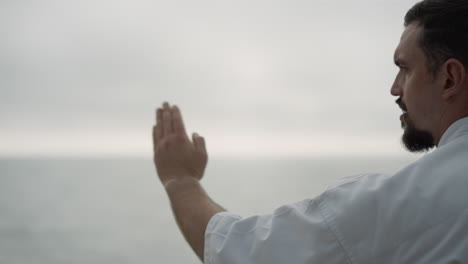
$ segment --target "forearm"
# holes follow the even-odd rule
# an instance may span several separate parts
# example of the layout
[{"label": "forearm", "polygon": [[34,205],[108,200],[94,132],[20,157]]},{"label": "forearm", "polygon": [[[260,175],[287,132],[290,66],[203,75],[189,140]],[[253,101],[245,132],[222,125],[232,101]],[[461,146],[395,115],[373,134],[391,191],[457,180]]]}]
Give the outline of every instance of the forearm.
[{"label": "forearm", "polygon": [[204,258],[204,252],[205,230],[210,219],[215,213],[226,211],[210,199],[198,181],[192,177],[185,177],[177,180],[173,180],[167,183],[165,187],[171,203],[172,209],[179,227],[185,238],[195,252],[202,261]]}]

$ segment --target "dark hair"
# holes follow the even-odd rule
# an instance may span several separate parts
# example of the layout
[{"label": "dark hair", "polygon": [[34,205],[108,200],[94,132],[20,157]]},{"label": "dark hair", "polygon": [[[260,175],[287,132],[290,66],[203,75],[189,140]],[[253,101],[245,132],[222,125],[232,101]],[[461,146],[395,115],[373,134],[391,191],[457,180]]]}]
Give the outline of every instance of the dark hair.
[{"label": "dark hair", "polygon": [[412,23],[418,23],[422,28],[422,34],[420,37],[420,45],[426,57],[426,63],[430,72],[435,75],[439,70],[442,64],[451,58],[458,59],[468,70],[468,0],[424,0],[414,5],[407,13],[404,20],[404,25],[407,26]]}]

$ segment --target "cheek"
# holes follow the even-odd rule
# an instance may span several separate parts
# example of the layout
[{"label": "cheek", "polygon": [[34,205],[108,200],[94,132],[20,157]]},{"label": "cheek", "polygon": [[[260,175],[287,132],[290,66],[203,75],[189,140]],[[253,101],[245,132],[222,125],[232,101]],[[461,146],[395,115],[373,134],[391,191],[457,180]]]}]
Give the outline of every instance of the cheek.
[{"label": "cheek", "polygon": [[408,110],[408,114],[412,116],[420,114],[419,113],[421,109],[422,111],[421,107],[423,107],[422,103],[424,102],[423,94],[421,94],[421,85],[414,76],[410,75],[409,74],[406,78],[404,87],[404,91],[403,100],[406,104]]},{"label": "cheek", "polygon": [[[406,104],[408,109],[408,115],[412,117],[413,119],[421,124],[420,122],[425,122],[429,120],[433,116],[435,104],[434,106],[433,101],[432,95],[428,91],[424,91],[423,87],[414,87],[408,91]],[[424,88],[429,88],[428,86]]]}]

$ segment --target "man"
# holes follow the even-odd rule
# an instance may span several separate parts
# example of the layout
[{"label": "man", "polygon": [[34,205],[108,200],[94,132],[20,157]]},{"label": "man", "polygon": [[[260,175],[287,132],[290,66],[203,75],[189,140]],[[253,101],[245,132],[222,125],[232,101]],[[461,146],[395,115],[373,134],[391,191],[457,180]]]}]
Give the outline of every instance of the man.
[{"label": "man", "polygon": [[400,118],[404,130],[402,141],[409,151],[425,151],[437,146],[436,150],[393,175],[365,174],[346,178],[317,197],[281,207],[270,215],[254,216],[245,219],[227,212],[208,197],[199,182],[203,175],[207,160],[207,154],[203,137],[193,133],[192,142],[187,137],[179,109],[166,103],[157,112],[157,123],[153,131],[156,170],[168,193],[177,222],[185,237],[197,255],[207,263],[435,263],[468,263],[468,176],[468,0],[424,0],[410,9],[405,17],[405,29],[393,58],[400,70],[391,89],[391,94],[399,97],[397,102],[404,112]]}]

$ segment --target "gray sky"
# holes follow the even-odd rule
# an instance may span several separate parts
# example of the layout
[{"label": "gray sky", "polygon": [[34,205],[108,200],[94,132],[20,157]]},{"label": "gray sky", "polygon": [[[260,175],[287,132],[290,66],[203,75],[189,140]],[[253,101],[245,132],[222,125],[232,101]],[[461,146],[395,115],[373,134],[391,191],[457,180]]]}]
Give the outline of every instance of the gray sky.
[{"label": "gray sky", "polygon": [[404,14],[416,1],[399,0],[309,1],[229,1],[91,0],[17,0],[0,2],[0,156],[151,156],[150,130],[154,122],[154,109],[166,100],[177,104],[182,110],[188,131],[195,131],[205,136],[209,153],[213,156],[243,156],[348,155],[406,155],[399,142],[401,134],[399,117],[401,113],[389,91],[397,70],[393,63],[393,53],[402,32]]}]

